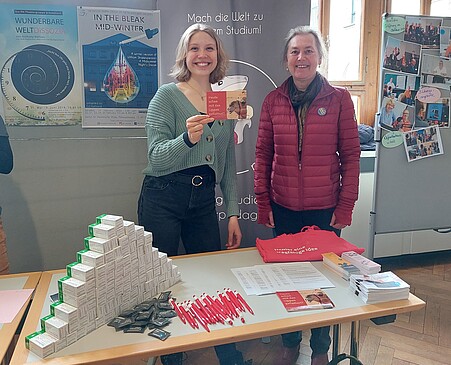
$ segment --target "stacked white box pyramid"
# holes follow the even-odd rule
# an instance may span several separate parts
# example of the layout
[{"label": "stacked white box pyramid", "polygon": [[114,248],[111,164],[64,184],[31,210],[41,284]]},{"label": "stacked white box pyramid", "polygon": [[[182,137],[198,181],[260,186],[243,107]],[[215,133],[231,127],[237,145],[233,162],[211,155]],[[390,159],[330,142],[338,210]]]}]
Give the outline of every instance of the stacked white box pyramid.
[{"label": "stacked white box pyramid", "polygon": [[33,333],[26,337],[26,346],[31,351],[41,357],[45,357],[71,344],[97,328],[105,324],[125,310],[153,297],[177,283],[181,278],[178,269],[167,256],[152,245],[152,233],[145,231],[143,227],[125,220],[121,216],[106,214],[96,217],[96,222],[88,227],[89,236],[84,239],[85,248],[76,254],[76,261],[67,265],[67,275],[58,281],[59,301],[50,305],[50,315],[41,318],[41,330]]}]

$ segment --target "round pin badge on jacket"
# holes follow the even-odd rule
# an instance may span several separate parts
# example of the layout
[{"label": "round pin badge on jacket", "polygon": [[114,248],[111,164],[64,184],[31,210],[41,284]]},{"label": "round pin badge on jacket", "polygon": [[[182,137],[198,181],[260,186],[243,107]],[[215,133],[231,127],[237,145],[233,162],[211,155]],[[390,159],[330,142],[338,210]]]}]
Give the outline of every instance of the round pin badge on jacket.
[{"label": "round pin badge on jacket", "polygon": [[326,115],[327,111],[326,112],[326,108],[322,107],[320,109],[319,107],[317,114],[318,112],[318,115],[322,116]]}]

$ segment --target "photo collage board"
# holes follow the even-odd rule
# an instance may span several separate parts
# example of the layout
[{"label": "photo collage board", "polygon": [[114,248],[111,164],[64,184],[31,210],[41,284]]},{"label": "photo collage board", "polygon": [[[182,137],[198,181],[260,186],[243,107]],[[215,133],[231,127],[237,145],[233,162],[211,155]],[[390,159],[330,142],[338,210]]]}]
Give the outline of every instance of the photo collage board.
[{"label": "photo collage board", "polygon": [[397,15],[387,14],[383,17],[382,68],[379,113],[379,126],[387,130],[402,132],[407,157],[409,162],[427,157],[443,154],[443,148],[440,136],[440,128],[450,128],[451,51],[451,19],[427,16]]}]

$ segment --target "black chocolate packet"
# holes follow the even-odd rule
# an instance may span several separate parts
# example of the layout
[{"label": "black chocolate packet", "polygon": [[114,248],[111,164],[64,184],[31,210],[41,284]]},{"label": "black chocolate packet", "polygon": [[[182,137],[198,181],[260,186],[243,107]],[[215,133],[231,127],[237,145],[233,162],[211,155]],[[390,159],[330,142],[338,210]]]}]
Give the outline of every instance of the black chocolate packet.
[{"label": "black chocolate packet", "polygon": [[139,312],[135,318],[135,321],[142,321],[146,320],[147,321],[151,316],[152,312],[148,311],[141,311],[143,312]]},{"label": "black chocolate packet", "polygon": [[160,311],[158,315],[163,318],[172,318],[177,316],[177,314],[174,310],[170,309],[172,310],[164,310]]},{"label": "black chocolate packet", "polygon": [[136,321],[135,319],[135,322],[131,325],[135,326],[146,327],[148,323],[148,321],[146,320]]},{"label": "black chocolate packet", "polygon": [[125,333],[143,333],[145,331],[146,327],[132,325],[122,331]]},{"label": "black chocolate packet", "polygon": [[127,318],[123,318],[121,322],[115,327],[118,329],[122,329],[122,328],[130,325],[134,323],[134,319],[133,319],[129,317]]},{"label": "black chocolate packet", "polygon": [[107,323],[107,326],[109,326],[117,328],[122,322],[125,318],[119,317],[115,317]]},{"label": "black chocolate packet", "polygon": [[136,312],[135,310],[129,309],[127,310],[125,310],[118,315],[121,317],[129,317],[133,316]]},{"label": "black chocolate packet", "polygon": [[153,324],[157,326],[158,327],[163,327],[171,323],[171,320],[167,318],[155,318],[148,322],[151,324]]},{"label": "black chocolate packet", "polygon": [[168,302],[168,301],[171,296],[171,291],[167,291],[160,293],[160,294],[158,298],[158,301],[164,302]]},{"label": "black chocolate packet", "polygon": [[153,303],[144,302],[139,304],[134,307],[134,310],[138,312],[147,311],[149,311],[153,305]]},{"label": "black chocolate packet", "polygon": [[168,302],[166,302],[160,301],[162,302],[158,302],[157,306],[159,309],[168,310],[172,309],[172,305]]},{"label": "black chocolate packet", "polygon": [[149,331],[148,336],[152,336],[157,338],[163,341],[168,338],[171,334],[171,333],[160,328],[154,328],[150,333]]}]

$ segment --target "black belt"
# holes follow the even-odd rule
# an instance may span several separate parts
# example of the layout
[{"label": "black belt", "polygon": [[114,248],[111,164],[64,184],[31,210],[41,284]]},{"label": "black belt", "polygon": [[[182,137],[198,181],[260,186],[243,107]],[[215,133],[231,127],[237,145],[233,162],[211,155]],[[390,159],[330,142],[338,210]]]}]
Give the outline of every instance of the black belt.
[{"label": "black belt", "polygon": [[201,186],[204,184],[211,184],[215,182],[214,179],[214,174],[202,175],[190,175],[179,173],[173,173],[171,174],[165,175],[164,178],[184,184],[191,185],[197,187]]}]

